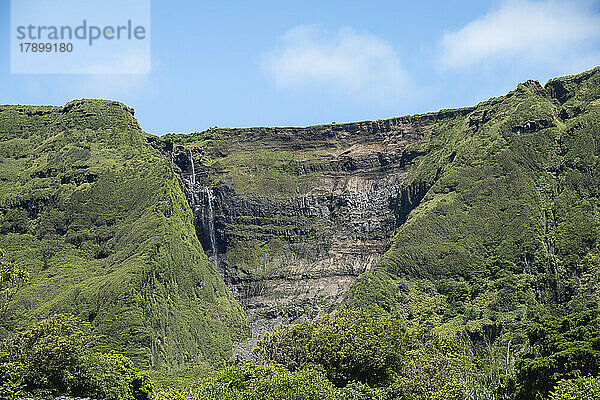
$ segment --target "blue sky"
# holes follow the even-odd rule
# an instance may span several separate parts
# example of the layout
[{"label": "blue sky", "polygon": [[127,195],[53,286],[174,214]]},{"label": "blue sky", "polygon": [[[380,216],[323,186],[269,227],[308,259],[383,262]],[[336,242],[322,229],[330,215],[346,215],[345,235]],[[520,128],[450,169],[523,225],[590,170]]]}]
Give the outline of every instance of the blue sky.
[{"label": "blue sky", "polygon": [[136,109],[136,115],[143,129],[153,134],[200,131],[215,125],[220,127],[303,125],[385,118],[471,105],[504,94],[526,79],[536,79],[543,83],[553,77],[577,73],[600,65],[600,1],[350,1],[151,1],[151,74],[10,74],[10,0],[0,1],[0,104],[43,104],[60,105],[77,98],[104,98],[118,100]]}]

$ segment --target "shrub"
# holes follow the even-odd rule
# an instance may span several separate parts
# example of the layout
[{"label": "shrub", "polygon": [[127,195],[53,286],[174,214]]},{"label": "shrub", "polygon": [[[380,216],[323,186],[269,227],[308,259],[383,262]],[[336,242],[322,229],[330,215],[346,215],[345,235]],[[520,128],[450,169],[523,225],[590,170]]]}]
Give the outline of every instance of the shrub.
[{"label": "shrub", "polygon": [[59,393],[67,393],[71,384],[72,378],[79,368],[88,342],[87,335],[90,326],[69,315],[55,315],[33,325],[27,330],[18,334],[2,343],[2,353],[3,361],[21,363],[24,367],[24,382],[29,389],[51,389]]},{"label": "shrub", "polygon": [[132,381],[130,382],[130,386],[133,397],[136,400],[151,400],[154,398],[155,386],[147,372],[137,372],[133,377]]},{"label": "shrub", "polygon": [[8,210],[0,227],[0,233],[4,234],[12,232],[17,233],[27,233],[29,220],[27,211],[20,209],[12,209]]},{"label": "shrub", "polygon": [[572,314],[561,318],[551,317],[538,318],[528,328],[527,333],[532,350],[517,363],[516,381],[517,385],[517,398],[522,399],[543,399],[560,380],[576,379],[582,376],[590,375],[597,376],[600,371],[600,320],[597,310]]},{"label": "shrub", "polygon": [[339,390],[338,399],[341,400],[385,400],[385,390],[378,388],[370,388],[367,384],[360,382],[356,382],[354,381]]},{"label": "shrub", "polygon": [[7,311],[9,306],[20,289],[26,284],[29,279],[29,273],[19,268],[13,263],[6,260],[6,255],[3,249],[0,249],[0,319],[4,317]]},{"label": "shrub", "polygon": [[600,398],[600,378],[596,377],[586,377],[570,380],[560,380],[551,393],[549,400],[594,400]]},{"label": "shrub", "polygon": [[19,384],[18,388],[33,392],[39,391],[57,394],[68,394],[78,396],[87,396],[109,400],[150,400],[153,396],[153,385],[147,374],[140,373],[128,357],[112,352],[107,354],[91,352],[87,345],[92,341],[89,332],[89,325],[70,315],[55,315],[33,325],[25,331],[19,333],[0,344],[0,374],[10,377],[10,382]]},{"label": "shrub", "polygon": [[0,400],[12,400],[23,394],[25,387],[23,382],[24,374],[24,366],[19,363],[12,363],[9,362],[0,364]]},{"label": "shrub", "polygon": [[392,372],[401,366],[405,341],[405,334],[399,321],[387,316],[377,316],[364,311],[354,310],[345,310],[333,315],[324,316],[313,320],[294,325],[283,326],[259,342],[256,349],[257,354],[265,360],[281,364],[293,371],[309,366],[317,365],[323,368],[329,380],[338,386],[343,386],[352,381],[364,382],[372,386],[384,385],[389,379]]},{"label": "shrub", "polygon": [[247,364],[240,364],[216,372],[210,375],[200,382],[197,387],[180,390],[169,389],[158,393],[158,400],[302,400],[306,399],[323,400],[333,400],[339,398],[337,390],[326,378],[323,372],[309,368],[302,369],[292,372],[282,366],[270,364],[265,365]]},{"label": "shrub", "polygon": [[505,366],[495,365],[490,365],[491,357],[478,357],[468,341],[458,338],[446,338],[433,335],[425,338],[413,339],[411,349],[406,352],[406,361],[394,375],[392,382],[387,388],[387,398],[394,399],[414,400],[429,399],[433,400],[494,399],[511,398],[503,393],[507,382],[507,376],[499,369],[505,370]]},{"label": "shrub", "polygon": [[148,400],[153,387],[135,367],[130,359],[120,354],[112,352],[108,354],[99,353],[87,354],[83,359],[80,368],[74,376],[70,389],[70,394],[81,396],[86,396],[108,400],[127,400],[131,399],[140,400]]}]

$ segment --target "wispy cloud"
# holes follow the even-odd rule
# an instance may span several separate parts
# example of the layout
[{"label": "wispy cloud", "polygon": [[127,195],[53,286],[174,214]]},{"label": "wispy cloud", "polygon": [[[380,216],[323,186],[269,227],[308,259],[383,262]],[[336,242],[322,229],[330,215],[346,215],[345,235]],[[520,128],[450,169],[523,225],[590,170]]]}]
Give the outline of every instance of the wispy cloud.
[{"label": "wispy cloud", "polygon": [[[559,1],[555,0],[537,1],[521,1],[511,0],[501,2],[499,7],[479,18],[470,22],[457,31],[444,33],[441,41],[443,65],[452,68],[461,68],[484,63],[505,62],[528,62],[577,65],[580,59],[591,57],[586,51],[592,51],[600,38],[600,16],[594,9],[594,2],[586,1]],[[600,62],[594,55],[595,62]]]},{"label": "wispy cloud", "polygon": [[345,28],[331,34],[313,26],[301,26],[292,29],[283,36],[279,47],[263,56],[261,63],[263,68],[275,82],[278,87],[287,88],[321,87],[351,95],[383,98],[400,95],[408,86],[408,79],[400,59],[388,42],[374,35]]}]

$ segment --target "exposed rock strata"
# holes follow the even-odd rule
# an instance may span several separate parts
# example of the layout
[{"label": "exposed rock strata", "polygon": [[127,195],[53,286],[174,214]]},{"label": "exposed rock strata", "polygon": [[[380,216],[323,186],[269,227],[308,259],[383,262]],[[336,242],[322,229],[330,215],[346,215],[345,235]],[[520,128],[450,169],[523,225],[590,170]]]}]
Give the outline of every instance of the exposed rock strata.
[{"label": "exposed rock strata", "polygon": [[[202,134],[202,144],[181,146],[175,139],[171,157],[182,179],[182,188],[194,213],[196,232],[209,258],[213,260],[226,282],[248,314],[254,339],[282,322],[290,322],[328,312],[337,306],[356,276],[372,267],[386,250],[396,228],[404,222],[408,214],[422,199],[431,183],[412,181],[410,170],[413,160],[422,154],[417,144],[430,125],[444,119],[467,114],[471,108],[381,121],[299,128],[214,129]],[[277,178],[297,182],[296,190],[289,191],[278,187]],[[272,161],[269,157],[284,152],[291,154],[284,162]],[[255,181],[266,180],[263,190],[256,190]],[[256,164],[253,159],[267,156],[267,161]],[[235,181],[241,175],[246,181]],[[246,184],[253,189],[243,190]],[[214,238],[210,237],[214,225]]]}]

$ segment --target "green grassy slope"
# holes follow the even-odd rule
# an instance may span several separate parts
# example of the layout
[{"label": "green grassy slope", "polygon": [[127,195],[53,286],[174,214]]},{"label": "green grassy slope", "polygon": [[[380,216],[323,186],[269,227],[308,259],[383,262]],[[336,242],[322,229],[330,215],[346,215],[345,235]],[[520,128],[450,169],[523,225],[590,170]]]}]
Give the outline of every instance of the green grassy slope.
[{"label": "green grassy slope", "polygon": [[431,127],[417,147],[424,154],[415,160],[412,172],[414,182],[427,182],[431,187],[421,203],[398,230],[392,245],[373,270],[360,276],[346,295],[345,305],[373,307],[402,315],[412,324],[450,331],[465,330],[475,339],[509,341],[525,320],[541,310],[556,312],[575,311],[599,305],[598,289],[600,201],[600,67],[580,75],[552,80],[544,87],[533,81],[525,82],[507,95],[480,104],[466,116],[458,116]]},{"label": "green grassy slope", "polygon": [[155,367],[166,366],[201,360],[218,361],[231,357],[231,341],[245,336],[247,329],[245,316],[206,257],[194,233],[191,214],[169,159],[151,145],[152,138],[141,131],[130,109],[116,102],[86,100],[70,102],[64,107],[0,106],[0,247],[5,248],[10,259],[32,273],[31,283],[19,296],[15,305],[3,323],[4,332],[20,328],[29,321],[58,312],[70,312],[90,321],[99,338],[97,346],[104,349],[115,349],[133,356],[139,363]]},{"label": "green grassy slope", "polygon": [[[206,360],[217,361],[231,357],[232,342],[248,333],[245,315],[205,256],[195,234],[191,213],[168,155],[161,154],[161,148],[178,144],[195,150],[197,174],[211,187],[226,183],[241,195],[278,194],[282,199],[328,188],[326,169],[336,151],[354,144],[368,148],[374,140],[384,141],[386,129],[369,131],[385,121],[303,128],[214,129],[193,135],[168,135],[160,139],[142,133],[129,108],[109,101],[74,101],[63,107],[0,106],[0,243],[11,259],[32,273],[32,282],[20,295],[0,329],[0,335],[22,327],[30,321],[57,312],[72,312],[91,322],[99,339],[97,347],[125,352],[141,362],[156,367]],[[466,109],[416,117],[402,126],[410,130],[395,151],[408,155],[405,185],[428,188],[425,196],[397,229],[391,246],[372,271],[360,275],[345,297],[345,305],[375,308],[403,316],[409,326],[451,332],[466,330],[475,341],[516,342],[526,321],[541,311],[563,313],[598,306],[600,173],[600,67],[579,75],[552,80],[543,87],[535,81],[524,82],[509,94]],[[245,246],[242,261],[257,258],[248,232],[255,228],[249,221],[246,229],[226,233],[237,235]],[[306,222],[294,217],[289,223]],[[318,236],[302,239],[320,241]]]}]

